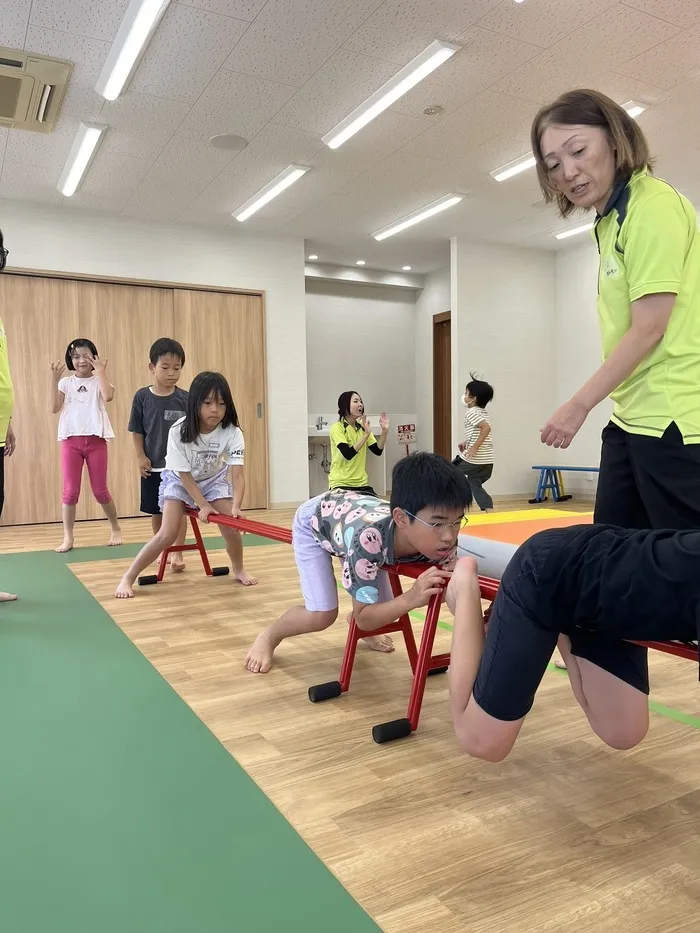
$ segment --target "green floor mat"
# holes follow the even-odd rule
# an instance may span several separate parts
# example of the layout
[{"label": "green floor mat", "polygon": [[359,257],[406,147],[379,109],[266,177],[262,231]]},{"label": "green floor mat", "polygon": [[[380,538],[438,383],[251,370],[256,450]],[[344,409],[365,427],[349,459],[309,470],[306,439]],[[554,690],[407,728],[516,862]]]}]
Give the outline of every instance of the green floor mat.
[{"label": "green floor mat", "polygon": [[2,743],[0,765],[0,930],[10,933],[292,933],[361,933],[379,930],[242,769],[136,649],[57,556],[44,552],[1,556],[0,584],[21,593],[21,601],[0,606],[0,707]]}]

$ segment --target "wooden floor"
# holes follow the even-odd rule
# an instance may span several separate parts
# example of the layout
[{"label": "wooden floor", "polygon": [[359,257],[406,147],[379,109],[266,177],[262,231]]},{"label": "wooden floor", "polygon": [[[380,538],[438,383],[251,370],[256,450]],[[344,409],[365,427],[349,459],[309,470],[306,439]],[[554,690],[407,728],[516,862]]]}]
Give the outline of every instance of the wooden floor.
[{"label": "wooden floor", "polygon": [[[206,579],[193,556],[184,575],[138,591],[135,600],[117,601],[111,597],[126,564],[115,549],[115,560],[73,564],[73,570],[136,645],[240,763],[386,933],[662,933],[697,930],[700,883],[700,731],[669,718],[654,714],[648,740],[627,754],[608,750],[591,734],[572,697],[565,675],[547,672],[535,708],[511,757],[499,766],[480,763],[459,753],[448,722],[445,677],[430,678],[419,731],[405,741],[377,747],[369,736],[372,724],[404,715],[411,676],[402,646],[389,657],[359,650],[351,692],[339,699],[315,706],[306,699],[308,685],[337,678],[346,630],[340,623],[327,632],[283,644],[276,668],[267,676],[249,675],[241,666],[245,650],[258,630],[299,598],[291,549],[283,544],[246,549],[246,566],[261,578],[259,587],[245,590],[226,577]],[[654,699],[691,715],[699,715],[698,672],[694,663],[653,654]],[[56,528],[2,529],[0,551],[45,548],[58,539]],[[76,538],[86,544],[104,544],[105,525],[80,525]],[[145,540],[148,525],[140,520],[124,526],[127,540]],[[292,513],[274,513],[254,517],[289,526]],[[449,632],[439,629],[436,650],[449,650]]]}]

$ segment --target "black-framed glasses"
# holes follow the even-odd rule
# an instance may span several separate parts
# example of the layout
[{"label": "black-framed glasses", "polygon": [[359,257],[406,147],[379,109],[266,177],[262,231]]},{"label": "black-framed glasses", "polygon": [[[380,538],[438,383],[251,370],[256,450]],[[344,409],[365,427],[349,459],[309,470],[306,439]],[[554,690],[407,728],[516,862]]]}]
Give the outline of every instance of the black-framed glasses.
[{"label": "black-framed glasses", "polygon": [[458,533],[463,524],[469,521],[466,515],[454,522],[434,522],[436,523],[427,522],[407,510],[404,510],[405,513],[414,519],[418,521],[427,527],[432,529],[437,534],[441,534],[444,530],[448,530],[453,533]]},{"label": "black-framed glasses", "polygon": [[8,248],[0,247],[0,272],[4,270],[9,252]]}]

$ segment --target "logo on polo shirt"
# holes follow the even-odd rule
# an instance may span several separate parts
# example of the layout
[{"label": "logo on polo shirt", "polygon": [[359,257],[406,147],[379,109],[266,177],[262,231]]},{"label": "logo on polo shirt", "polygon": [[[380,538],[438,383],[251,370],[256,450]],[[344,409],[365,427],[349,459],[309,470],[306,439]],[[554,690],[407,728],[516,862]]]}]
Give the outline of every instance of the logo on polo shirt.
[{"label": "logo on polo shirt", "polygon": [[612,278],[617,277],[620,273],[619,266],[614,256],[610,256],[606,257],[603,257],[601,264],[603,275],[608,278]]}]

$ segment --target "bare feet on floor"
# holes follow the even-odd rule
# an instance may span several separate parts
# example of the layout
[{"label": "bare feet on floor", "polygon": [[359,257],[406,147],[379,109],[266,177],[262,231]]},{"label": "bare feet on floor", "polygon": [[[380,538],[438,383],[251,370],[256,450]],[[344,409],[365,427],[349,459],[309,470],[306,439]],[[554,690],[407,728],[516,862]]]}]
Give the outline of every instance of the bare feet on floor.
[{"label": "bare feet on floor", "polygon": [[271,641],[264,631],[257,636],[257,637],[247,654],[244,663],[245,668],[252,673],[266,673],[271,669],[274,647]]},{"label": "bare feet on floor", "polygon": [[121,531],[112,531],[108,542],[108,546],[118,546],[123,543]]},{"label": "bare feet on floor", "polygon": [[74,543],[73,538],[64,538],[64,539],[61,545],[55,548],[55,552],[60,553],[64,553],[68,552],[73,549]]},{"label": "bare feet on floor", "polygon": [[234,578],[240,583],[245,586],[252,586],[257,585],[258,581],[257,578],[252,577],[243,569],[239,571],[234,571]]},{"label": "bare feet on floor", "polygon": [[559,652],[557,651],[555,654],[553,659],[555,667],[562,670],[566,670],[566,664]]},{"label": "bare feet on floor", "polygon": [[185,565],[184,560],[181,555],[176,553],[177,554],[173,554],[169,561],[170,566],[172,573],[182,573],[185,569]]},{"label": "bare feet on floor", "polygon": [[0,602],[7,602],[16,601],[18,597],[14,594],[9,593],[0,591]]},{"label": "bare feet on floor", "polygon": [[115,593],[115,598],[133,598],[134,594],[132,586],[125,577],[122,579]]},{"label": "bare feet on floor", "polygon": [[392,639],[387,635],[377,635],[373,636],[368,636],[363,638],[362,641],[369,649],[385,653],[393,652],[395,649]]}]

